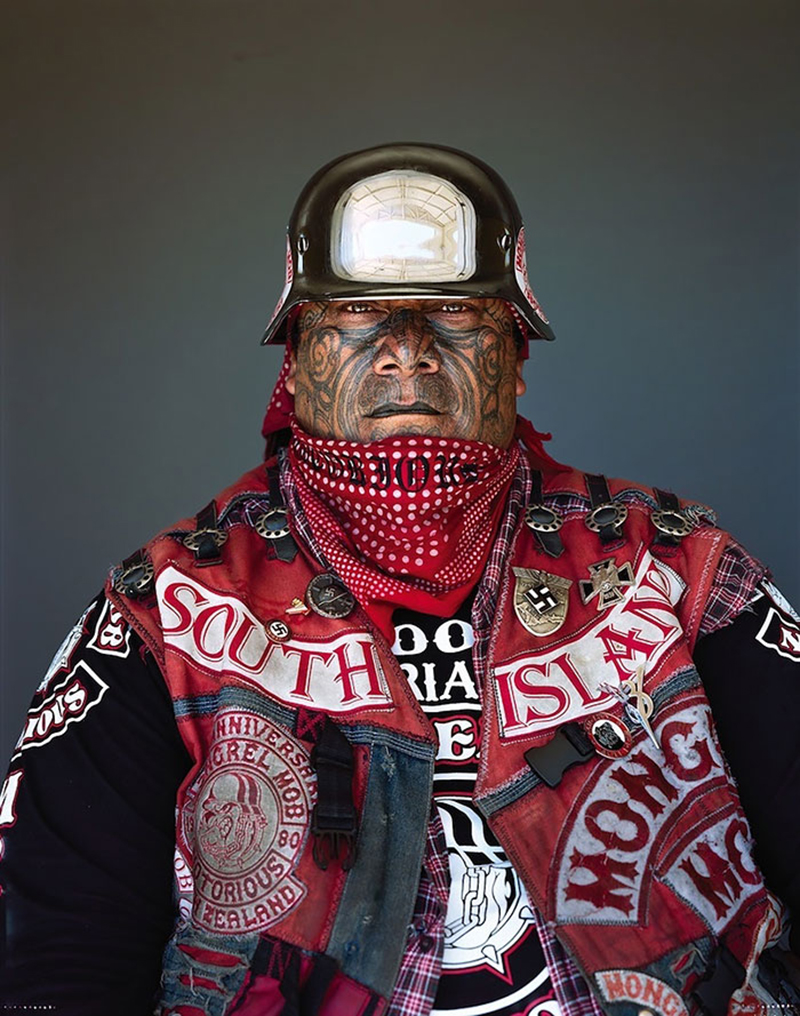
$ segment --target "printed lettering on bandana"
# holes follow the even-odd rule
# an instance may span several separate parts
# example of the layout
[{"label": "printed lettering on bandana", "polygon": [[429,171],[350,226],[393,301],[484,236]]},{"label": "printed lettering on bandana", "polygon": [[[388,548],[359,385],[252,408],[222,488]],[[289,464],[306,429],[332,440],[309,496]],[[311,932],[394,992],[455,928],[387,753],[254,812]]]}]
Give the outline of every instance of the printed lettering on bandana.
[{"label": "printed lettering on bandana", "polygon": [[527,737],[608,707],[615,702],[614,696],[600,687],[603,683],[615,688],[634,675],[638,667],[645,665],[647,673],[656,666],[683,633],[674,609],[686,586],[675,572],[656,561],[646,551],[636,573],[635,583],[622,601],[602,614],[590,630],[545,652],[534,655],[523,654],[495,669],[493,677],[502,740],[509,740]]},{"label": "printed lettering on bandana", "polygon": [[107,600],[91,639],[86,646],[102,654],[126,658],[130,651],[130,629],[122,615],[111,602]]},{"label": "printed lettering on bandana", "polygon": [[346,633],[326,642],[304,640],[294,637],[278,644],[266,636],[263,623],[236,597],[214,592],[170,565],[160,573],[156,583],[165,646],[190,660],[206,672],[231,676],[249,684],[289,705],[319,709],[332,713],[351,713],[366,709],[391,708],[393,704],[372,636],[367,632]]},{"label": "printed lettering on bandana", "polygon": [[79,661],[67,676],[53,686],[49,694],[40,704],[29,711],[22,734],[15,748],[15,756],[25,750],[43,745],[64,733],[70,725],[83,719],[90,710],[99,703],[108,688],[104,681],[83,661]]},{"label": "printed lettering on bandana", "polygon": [[305,844],[312,809],[315,802],[316,776],[309,760],[311,750],[273,723],[250,711],[231,709],[220,712],[215,721],[211,746],[200,778],[188,794],[182,833],[194,855],[194,921],[200,927],[229,934],[243,934],[272,927],[296,907],[306,895],[308,889],[293,872]]}]

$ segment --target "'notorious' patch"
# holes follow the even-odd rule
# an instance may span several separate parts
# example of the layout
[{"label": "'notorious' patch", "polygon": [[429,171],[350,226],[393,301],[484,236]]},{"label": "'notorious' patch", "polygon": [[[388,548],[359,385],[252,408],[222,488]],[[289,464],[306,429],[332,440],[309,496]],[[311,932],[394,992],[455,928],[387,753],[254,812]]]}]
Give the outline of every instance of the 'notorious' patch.
[{"label": "'notorious' patch", "polygon": [[215,719],[212,744],[201,776],[188,795],[183,833],[194,859],[194,921],[200,926],[214,931],[235,934],[267,929],[281,920],[301,902],[308,889],[293,873],[305,843],[315,796],[315,774],[309,763],[309,750],[276,725],[252,712],[233,709],[221,712]]}]

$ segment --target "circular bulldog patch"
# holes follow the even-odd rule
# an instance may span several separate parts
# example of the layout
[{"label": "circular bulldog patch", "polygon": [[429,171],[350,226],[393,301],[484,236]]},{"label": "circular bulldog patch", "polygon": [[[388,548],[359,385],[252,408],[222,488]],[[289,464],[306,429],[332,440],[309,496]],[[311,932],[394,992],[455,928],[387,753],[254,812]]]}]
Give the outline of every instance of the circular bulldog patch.
[{"label": "circular bulldog patch", "polygon": [[309,750],[272,722],[248,711],[228,710],[216,716],[211,747],[201,776],[187,796],[182,832],[192,853],[195,885],[194,918],[197,925],[217,932],[244,933],[267,928],[284,918],[306,895],[306,886],[292,873],[304,846],[314,800],[315,774],[309,763]]}]

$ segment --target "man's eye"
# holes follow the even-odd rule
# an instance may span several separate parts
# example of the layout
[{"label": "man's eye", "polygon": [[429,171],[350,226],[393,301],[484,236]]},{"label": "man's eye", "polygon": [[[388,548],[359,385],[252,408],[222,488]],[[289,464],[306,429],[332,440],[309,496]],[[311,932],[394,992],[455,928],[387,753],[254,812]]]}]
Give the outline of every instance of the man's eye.
[{"label": "man's eye", "polygon": [[462,313],[472,309],[467,304],[458,302],[451,302],[442,305],[440,309],[441,312],[450,313]]},{"label": "man's eye", "polygon": [[349,313],[358,314],[371,313],[379,313],[381,309],[373,304],[366,302],[352,302],[344,305],[344,310]]}]

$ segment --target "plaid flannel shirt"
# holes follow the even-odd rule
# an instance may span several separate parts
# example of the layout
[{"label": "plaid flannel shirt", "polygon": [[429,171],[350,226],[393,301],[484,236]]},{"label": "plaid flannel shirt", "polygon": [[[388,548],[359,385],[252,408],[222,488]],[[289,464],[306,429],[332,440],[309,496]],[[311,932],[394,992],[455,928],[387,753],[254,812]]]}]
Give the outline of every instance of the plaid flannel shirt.
[{"label": "plaid flannel shirt", "polygon": [[[446,840],[436,806],[432,807],[426,853],[413,915],[396,984],[385,1016],[429,1016],[439,982],[444,948],[444,925],[449,887],[449,866]],[[531,494],[531,471],[526,459],[522,455],[501,520],[499,530],[475,597],[473,609],[475,677],[479,687],[486,687],[486,666],[490,631],[513,534]],[[758,584],[768,575],[766,568],[732,538],[720,558],[700,625],[699,636],[707,635],[731,623],[756,595]],[[564,949],[555,935],[555,925],[545,920],[532,905],[535,923],[557,999],[565,1016],[604,1016],[603,1011],[572,958]],[[282,456],[281,483],[300,535],[321,563],[327,566],[316,544],[298,498],[286,455]],[[570,494],[568,506],[559,495],[553,500],[562,512],[570,507],[585,507],[585,501]]]}]

